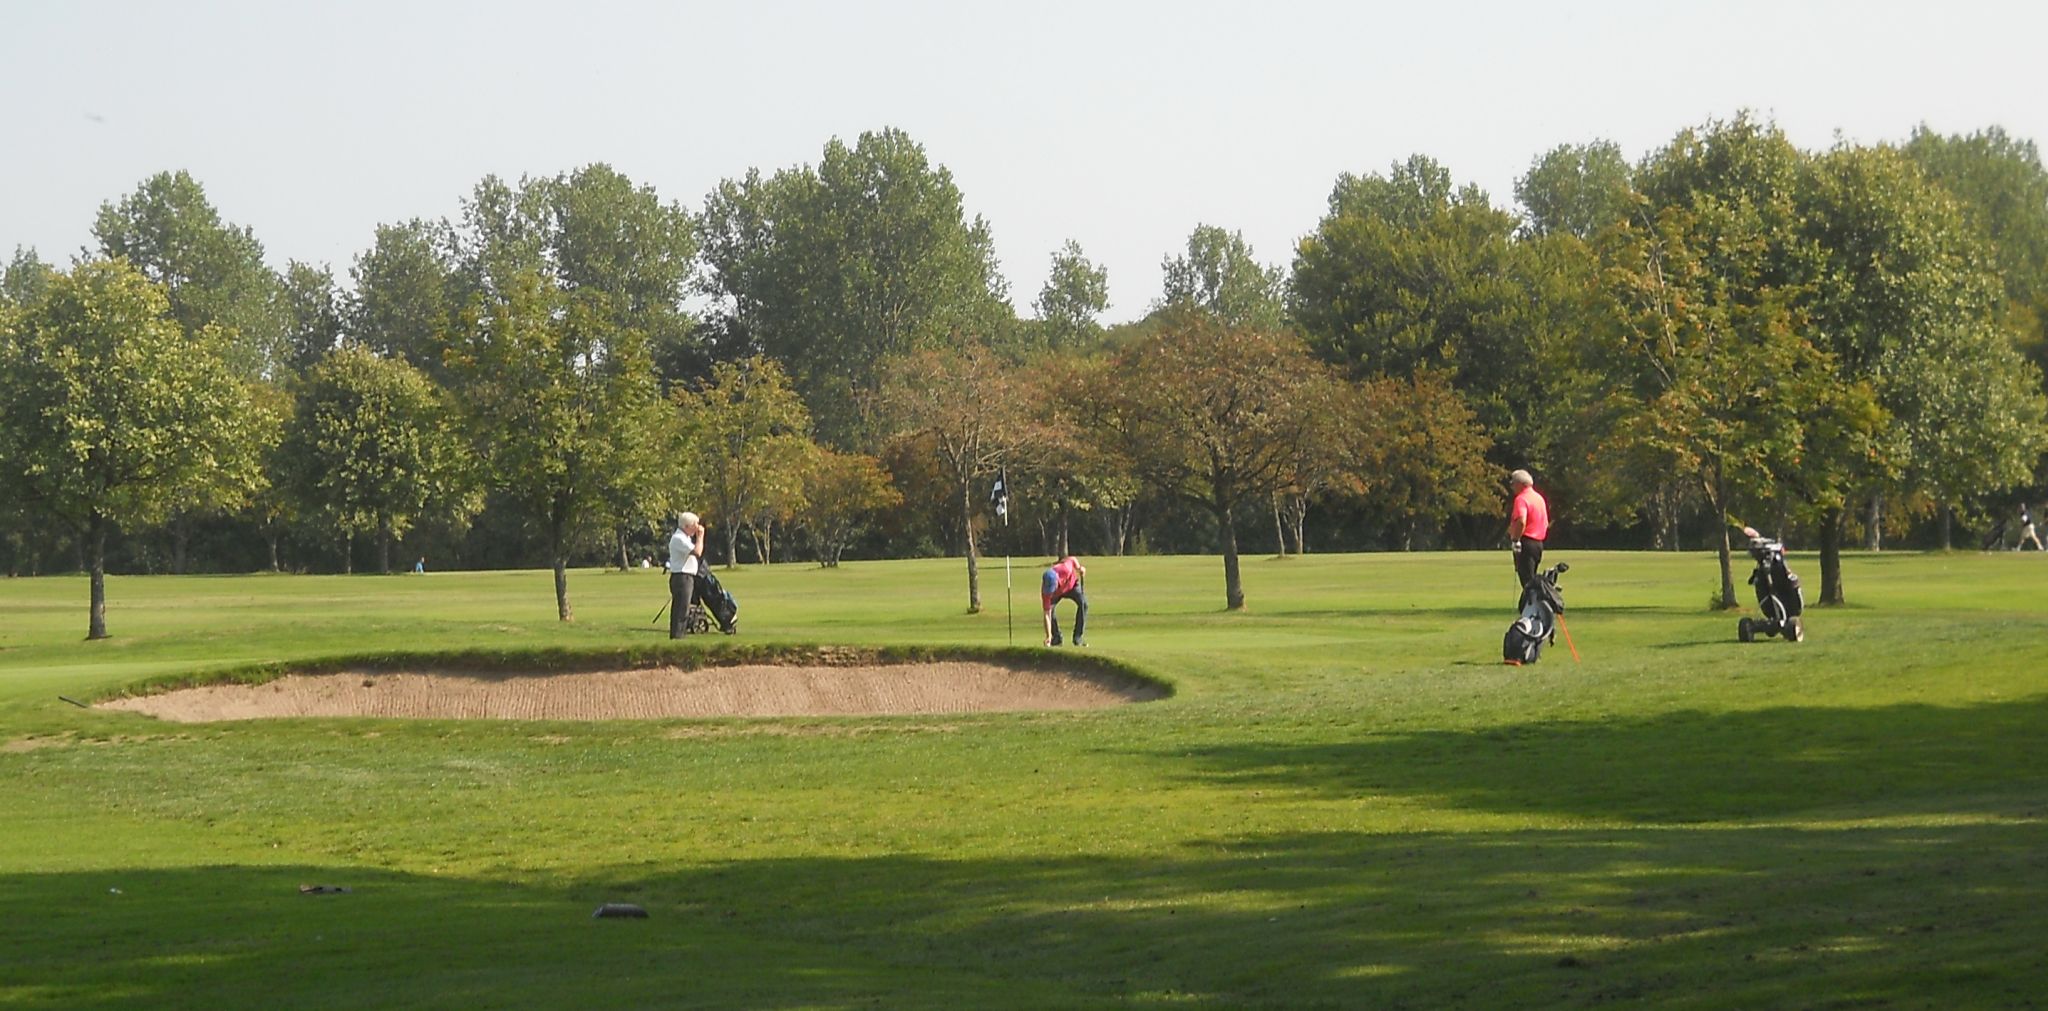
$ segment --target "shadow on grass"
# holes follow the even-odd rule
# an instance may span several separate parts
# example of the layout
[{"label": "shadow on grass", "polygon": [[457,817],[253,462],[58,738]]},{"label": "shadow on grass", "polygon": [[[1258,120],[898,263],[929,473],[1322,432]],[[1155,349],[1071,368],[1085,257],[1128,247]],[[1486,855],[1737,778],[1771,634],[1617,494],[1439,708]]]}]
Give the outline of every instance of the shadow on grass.
[{"label": "shadow on grass", "polygon": [[[907,855],[750,860],[692,868],[616,867],[554,887],[310,867],[235,867],[0,875],[0,1003],[75,1008],[252,1007],[748,1007],[753,1008],[1516,1007],[1628,1002],[1736,1007],[1940,1002],[1949,1006],[2019,1006],[2047,966],[2038,909],[2048,897],[2043,826],[2013,822],[1903,829],[1633,829],[1447,833],[1293,833],[1191,842],[1151,857],[937,858]],[[607,899],[639,902],[652,913],[646,921],[592,921],[590,911]],[[350,895],[299,896],[303,881],[351,885]]]},{"label": "shadow on grass", "polygon": [[1401,793],[1479,812],[1663,823],[1776,818],[1828,809],[1887,815],[1953,811],[1969,797],[2021,788],[2038,802],[2048,794],[2048,695],[2022,701],[1952,707],[1914,704],[1867,708],[1778,708],[1732,713],[1675,712],[1644,719],[1516,724],[1480,730],[1383,734],[1337,743],[1252,740],[1185,749],[1155,756],[1198,779],[1238,786],[1307,790],[1344,798]]}]

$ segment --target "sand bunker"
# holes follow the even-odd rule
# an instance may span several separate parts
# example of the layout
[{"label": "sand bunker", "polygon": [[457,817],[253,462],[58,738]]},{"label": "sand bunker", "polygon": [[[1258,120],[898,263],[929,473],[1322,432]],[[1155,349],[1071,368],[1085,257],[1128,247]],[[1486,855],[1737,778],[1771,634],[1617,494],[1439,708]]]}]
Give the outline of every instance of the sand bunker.
[{"label": "sand bunker", "polygon": [[866,715],[1090,709],[1161,698],[1165,691],[1132,679],[1010,668],[982,662],[945,662],[864,666],[724,666],[686,670],[674,667],[543,675],[495,674],[448,671],[362,671],[286,676],[257,685],[221,684],[103,702],[101,708],[141,712],[171,721],[195,722],[286,717],[358,717],[553,720],[637,719],[683,717]]}]

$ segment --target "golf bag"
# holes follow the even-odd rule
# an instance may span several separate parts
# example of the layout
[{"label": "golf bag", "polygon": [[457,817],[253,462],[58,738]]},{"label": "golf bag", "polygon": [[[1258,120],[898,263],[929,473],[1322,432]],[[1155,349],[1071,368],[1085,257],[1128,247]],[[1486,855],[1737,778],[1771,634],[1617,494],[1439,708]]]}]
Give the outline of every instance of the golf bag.
[{"label": "golf bag", "polygon": [[1757,638],[1781,635],[1788,641],[1803,641],[1803,597],[1798,576],[1790,571],[1787,565],[1782,544],[1759,535],[1750,537],[1748,549],[1757,565],[1747,580],[1754,587],[1762,615],[1761,619],[1741,618],[1738,625],[1738,635],[1741,642],[1751,642]]},{"label": "golf bag", "polygon": [[1520,614],[1504,635],[1503,662],[1518,665],[1537,662],[1544,644],[1554,643],[1559,619],[1565,608],[1557,578],[1568,570],[1568,564],[1559,563],[1530,582],[1523,589]]},{"label": "golf bag", "polygon": [[729,635],[735,633],[738,607],[736,600],[706,567],[698,572],[689,620],[691,632],[707,632],[714,618],[721,632]]}]

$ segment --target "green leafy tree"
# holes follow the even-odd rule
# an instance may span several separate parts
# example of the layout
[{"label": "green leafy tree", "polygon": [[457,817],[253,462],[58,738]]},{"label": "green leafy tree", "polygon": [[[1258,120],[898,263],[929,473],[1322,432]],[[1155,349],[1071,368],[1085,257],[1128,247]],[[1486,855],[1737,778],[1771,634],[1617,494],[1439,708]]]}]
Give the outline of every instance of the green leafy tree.
[{"label": "green leafy tree", "polygon": [[1299,243],[1292,278],[1289,307],[1313,351],[1359,378],[1381,375],[1405,378],[1424,368],[1444,372],[1475,409],[1486,428],[1513,455],[1527,459],[1535,438],[1527,421],[1540,394],[1531,343],[1537,332],[1525,253],[1514,246],[1515,218],[1491,206],[1485,194],[1474,186],[1455,187],[1446,168],[1418,154],[1382,176],[1340,175],[1319,228]]},{"label": "green leafy tree", "polygon": [[448,376],[442,355],[457,314],[459,298],[454,287],[449,249],[454,239],[445,227],[416,219],[399,225],[379,225],[372,248],[358,255],[351,271],[354,286],[345,306],[346,330],[353,340],[383,356],[401,359],[440,381]]},{"label": "green leafy tree", "polygon": [[343,326],[340,300],[330,269],[292,261],[282,277],[280,295],[284,303],[286,320],[285,342],[286,352],[285,363],[292,372],[301,373],[310,368],[336,347],[341,337]]},{"label": "green leafy tree", "polygon": [[2039,369],[2048,370],[2048,169],[2044,169],[2036,142],[2013,137],[1998,126],[1959,135],[1940,135],[1923,126],[1916,128],[1903,150],[1929,178],[1956,196],[1971,224],[1989,241],[2005,291],[2001,322]]},{"label": "green leafy tree", "polygon": [[0,347],[0,461],[37,510],[73,525],[85,546],[90,576],[89,639],[105,638],[105,536],[117,525],[147,525],[194,501],[230,502],[245,497],[261,482],[258,449],[270,439],[246,382],[235,373],[228,333],[213,325],[188,334],[172,319],[165,291],[124,261],[90,261],[52,279],[42,299],[12,314]]},{"label": "green leafy tree", "polygon": [[444,356],[452,387],[463,402],[473,436],[499,493],[543,536],[554,572],[558,615],[573,621],[566,574],[571,553],[601,541],[625,512],[657,509],[671,497],[664,480],[663,435],[672,431],[651,356],[654,333],[687,323],[681,305],[695,248],[689,218],[680,208],[602,164],[511,186],[494,177],[483,179],[464,203],[462,225],[452,236],[454,286],[466,308]]},{"label": "green leafy tree", "polygon": [[949,170],[931,165],[921,147],[899,129],[864,134],[851,147],[836,139],[827,144],[819,165],[784,170],[764,179],[757,171],[720,184],[705,200],[700,232],[706,271],[702,288],[713,304],[713,330],[722,353],[735,358],[761,352],[778,361],[792,377],[827,441],[844,446],[856,442],[861,428],[860,399],[879,390],[883,358],[953,341],[959,334],[997,334],[1014,321],[987,226],[980,218],[968,220]]},{"label": "green leafy tree", "polygon": [[209,326],[219,327],[230,341],[232,363],[247,378],[277,374],[289,356],[279,279],[265,264],[263,247],[250,229],[223,221],[198,182],[183,170],[155,174],[118,202],[102,204],[92,229],[104,257],[125,259],[150,280],[166,287],[171,317],[185,333],[196,333]]},{"label": "green leafy tree", "polygon": [[1353,440],[1336,427],[1352,415],[1342,406],[1346,385],[1293,338],[1258,331],[1229,329],[1211,320],[1190,318],[1123,352],[1098,385],[1078,392],[1075,410],[1086,422],[1082,429],[1125,458],[1149,488],[1208,511],[1217,522],[1226,586],[1226,606],[1233,611],[1245,607],[1235,524],[1245,508],[1260,508],[1295,477],[1303,454],[1322,453]]},{"label": "green leafy tree", "polygon": [[37,302],[48,289],[57,272],[42,260],[33,248],[17,247],[5,270],[0,272],[0,305],[26,306]]},{"label": "green leafy tree", "polygon": [[1284,321],[1283,294],[1285,274],[1282,268],[1261,266],[1241,232],[1231,232],[1206,224],[1197,226],[1189,237],[1185,254],[1167,257],[1162,263],[1164,280],[1162,296],[1155,309],[1203,312],[1224,327],[1276,331]]},{"label": "green leafy tree", "polygon": [[382,358],[357,344],[334,351],[309,371],[301,385],[297,406],[282,443],[297,479],[304,515],[320,517],[324,525],[348,538],[375,536],[379,571],[391,573],[391,544],[429,515],[461,520],[480,507],[467,449],[437,386],[420,370],[401,360]]},{"label": "green leafy tree", "polygon": [[1525,233],[1537,237],[1565,233],[1590,242],[1601,229],[1625,220],[1636,210],[1630,168],[1617,145],[1608,140],[1579,145],[1560,145],[1536,159],[1516,186],[1516,197],[1526,211]]},{"label": "green leafy tree", "polygon": [[740,361],[714,365],[709,379],[698,390],[678,390],[672,395],[683,417],[683,443],[699,476],[704,499],[698,511],[723,527],[726,565],[737,565],[738,536],[743,527],[771,525],[795,486],[801,488],[801,445],[808,445],[810,416],[779,363],[762,355]]},{"label": "green leafy tree", "polygon": [[1104,329],[1097,319],[1108,307],[1107,271],[1088,260],[1077,242],[1070,240],[1052,258],[1048,277],[1034,305],[1048,346],[1057,350],[1091,346],[1099,342]]}]

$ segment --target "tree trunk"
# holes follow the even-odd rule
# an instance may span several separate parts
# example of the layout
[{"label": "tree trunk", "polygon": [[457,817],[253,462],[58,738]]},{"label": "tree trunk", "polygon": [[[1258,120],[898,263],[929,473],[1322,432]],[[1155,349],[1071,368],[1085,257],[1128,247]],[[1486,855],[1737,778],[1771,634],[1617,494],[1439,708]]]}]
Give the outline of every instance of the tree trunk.
[{"label": "tree trunk", "polygon": [[1939,525],[1941,550],[1946,551],[1952,550],[1953,507],[1944,504],[1940,510],[1940,521]]},{"label": "tree trunk", "polygon": [[978,549],[972,524],[974,498],[971,480],[963,480],[961,487],[962,516],[970,601],[968,614],[979,614],[983,609],[978,580]]},{"label": "tree trunk", "polygon": [[1865,549],[1873,552],[1881,550],[1882,536],[1882,495],[1873,493],[1867,508],[1865,523]]},{"label": "tree trunk", "polygon": [[1287,554],[1287,545],[1279,497],[1276,495],[1272,501],[1272,510],[1276,533],[1277,555],[1284,558]]},{"label": "tree trunk", "polygon": [[729,524],[726,532],[727,556],[726,567],[730,569],[737,565],[737,548],[739,528],[737,523]]},{"label": "tree trunk", "polygon": [[765,521],[756,528],[756,535],[761,563],[765,566],[772,565],[772,521]]},{"label": "tree trunk", "polygon": [[268,551],[270,572],[276,573],[282,570],[280,558],[280,543],[281,539],[277,523],[273,522],[266,525],[266,536]]},{"label": "tree trunk", "polygon": [[1717,538],[1719,567],[1721,576],[1720,607],[1724,609],[1732,609],[1737,607],[1732,574],[1732,560],[1730,526],[1726,511],[1726,494],[1725,481],[1719,466],[1713,466],[1703,481],[1703,489],[1709,499],[1709,506],[1717,520],[1720,534]]},{"label": "tree trunk", "polygon": [[1058,554],[1062,559],[1071,553],[1070,544],[1069,509],[1067,504],[1063,499],[1060,509],[1058,535]]},{"label": "tree trunk", "polygon": [[1833,507],[1825,511],[1820,523],[1820,536],[1822,583],[1820,602],[1825,605],[1836,605],[1844,603],[1841,569],[1841,544],[1843,537],[1844,509]]},{"label": "tree trunk", "polygon": [[378,533],[378,562],[380,574],[391,575],[390,555],[393,539],[391,518],[388,513],[380,513]]},{"label": "tree trunk", "polygon": [[353,531],[344,534],[343,555],[344,575],[353,575]]},{"label": "tree trunk", "polygon": [[89,626],[88,640],[104,639],[108,637],[105,618],[105,518],[96,513],[90,518],[86,535],[90,580]]},{"label": "tree trunk", "polygon": [[185,575],[190,535],[189,526],[186,518],[181,515],[171,518],[170,527],[172,552],[170,566],[171,573],[177,575]]},{"label": "tree trunk", "polygon": [[1245,602],[1241,580],[1238,549],[1234,526],[1234,511],[1231,503],[1225,501],[1217,510],[1223,540],[1226,587],[1226,610],[1240,610],[1244,608]]},{"label": "tree trunk", "polygon": [[616,530],[615,537],[618,552],[619,564],[622,572],[631,570],[631,565],[627,550],[626,533],[622,530]]},{"label": "tree trunk", "polygon": [[558,619],[562,622],[572,622],[574,617],[567,587],[567,522],[559,505],[550,523],[549,538],[555,590],[558,607]]}]

